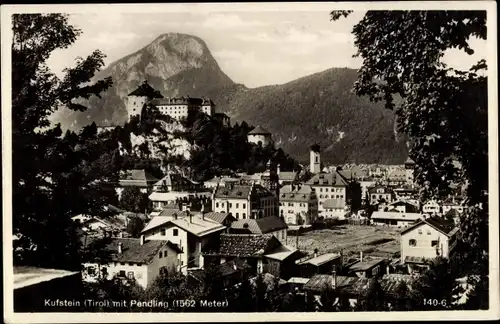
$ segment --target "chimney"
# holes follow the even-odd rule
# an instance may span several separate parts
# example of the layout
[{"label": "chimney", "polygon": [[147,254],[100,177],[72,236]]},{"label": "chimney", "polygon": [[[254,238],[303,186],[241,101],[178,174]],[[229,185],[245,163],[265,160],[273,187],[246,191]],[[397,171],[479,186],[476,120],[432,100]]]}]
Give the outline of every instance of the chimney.
[{"label": "chimney", "polygon": [[281,174],[280,173],[280,165],[278,162],[277,167],[277,175]]},{"label": "chimney", "polygon": [[140,237],[140,245],[144,245],[145,241],[145,237],[146,236],[142,235]]},{"label": "chimney", "polygon": [[201,210],[201,214],[203,221],[205,218],[205,206],[204,202],[202,202]]},{"label": "chimney", "polygon": [[122,254],[123,250],[122,249],[122,243],[120,243],[122,242],[118,243],[118,254]]},{"label": "chimney", "polygon": [[316,247],[314,250],[314,258],[316,258],[318,253],[318,249]]},{"label": "chimney", "polygon": [[360,262],[363,262],[363,251],[360,251]]},{"label": "chimney", "polygon": [[178,218],[178,217],[177,213],[174,213],[173,216],[176,221]]},{"label": "chimney", "polygon": [[390,273],[390,268],[388,264],[386,267],[386,274],[389,275]]},{"label": "chimney", "polygon": [[334,269],[332,272],[332,288],[335,289],[337,288],[337,281],[336,272]]},{"label": "chimney", "polygon": [[187,211],[186,212],[189,217],[189,222],[192,223],[192,215],[189,210]]}]

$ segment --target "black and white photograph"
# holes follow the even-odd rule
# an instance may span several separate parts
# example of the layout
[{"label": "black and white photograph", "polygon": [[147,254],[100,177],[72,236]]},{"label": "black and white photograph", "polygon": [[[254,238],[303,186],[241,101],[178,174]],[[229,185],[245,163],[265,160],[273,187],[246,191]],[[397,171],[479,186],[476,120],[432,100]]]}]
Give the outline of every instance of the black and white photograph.
[{"label": "black and white photograph", "polygon": [[1,7],[2,85],[2,181],[5,323],[47,323],[148,321],[213,321],[382,320],[499,319],[497,22],[495,1],[404,2],[218,3],[31,5],[5,5]]}]

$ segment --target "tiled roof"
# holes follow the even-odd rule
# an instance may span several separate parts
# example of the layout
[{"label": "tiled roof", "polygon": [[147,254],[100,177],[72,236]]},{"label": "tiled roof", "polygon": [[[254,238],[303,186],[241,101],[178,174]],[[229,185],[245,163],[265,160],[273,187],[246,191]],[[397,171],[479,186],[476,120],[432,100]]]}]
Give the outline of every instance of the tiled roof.
[{"label": "tiled roof", "polygon": [[306,184],[314,186],[345,186],[349,185],[345,178],[336,171],[333,173],[328,173],[322,172],[317,174],[306,183]]},{"label": "tiled roof", "polygon": [[416,256],[406,256],[405,258],[405,262],[408,263],[424,264],[424,262],[425,258]]},{"label": "tiled roof", "polygon": [[284,229],[287,229],[288,227],[279,217],[275,216],[269,216],[264,218],[254,219],[241,219],[237,220],[231,224],[231,229],[244,230],[245,228],[245,224],[249,225],[248,226],[248,231],[253,234],[265,234]]},{"label": "tiled roof", "polygon": [[396,180],[402,179],[406,179],[406,170],[402,169],[396,169],[394,170],[388,174],[388,178],[391,179],[398,179]]},{"label": "tiled roof", "polygon": [[444,234],[448,236],[452,235],[458,230],[454,222],[445,219],[437,216],[436,216],[431,217],[426,219],[422,219],[418,222],[417,223],[401,232],[401,234],[403,234],[416,228],[423,224],[427,224],[432,227]]},{"label": "tiled roof", "polygon": [[360,262],[355,263],[349,267],[349,271],[365,271],[370,269],[384,262],[386,260],[382,259],[374,259],[372,260]]},{"label": "tiled roof", "polygon": [[218,187],[215,192],[215,198],[224,198],[243,199],[247,199],[250,193],[252,188],[251,185],[246,185],[234,184],[236,185],[222,187]]},{"label": "tiled roof", "polygon": [[216,222],[220,224],[224,224],[223,223],[228,217],[232,219],[232,220],[236,220],[235,219],[230,213],[209,212],[207,213],[205,213],[205,217],[211,219]]},{"label": "tiled roof", "polygon": [[201,106],[203,103],[203,99],[199,98],[181,97],[174,98],[176,97],[172,98],[167,98],[155,99],[150,101],[150,104],[157,106],[176,105],[192,105]]},{"label": "tiled roof", "polygon": [[120,172],[120,178],[119,183],[123,186],[132,186],[147,187],[153,184],[159,180],[151,175],[143,169],[139,170],[126,170]]},{"label": "tiled roof", "polygon": [[334,209],[345,208],[345,201],[342,199],[328,199],[323,202],[323,208],[326,209]]},{"label": "tiled roof", "polygon": [[270,259],[282,261],[290,257],[290,256],[299,252],[296,248],[291,248],[283,246],[281,246],[277,248],[277,249],[270,253],[265,255],[265,257]]},{"label": "tiled roof", "polygon": [[262,127],[261,126],[257,126],[251,131],[247,134],[254,135],[271,135],[271,133]]},{"label": "tiled roof", "polygon": [[233,234],[221,234],[220,239],[220,243],[219,254],[223,256],[255,257],[264,255],[271,252],[281,245],[277,239],[273,235]]},{"label": "tiled roof", "polygon": [[[366,278],[351,277],[343,276],[336,276],[336,287],[343,293],[356,296],[364,297],[368,293],[371,282],[371,280]],[[323,291],[332,286],[333,282],[333,276],[331,275],[320,274],[312,277],[303,287],[303,289],[312,291],[319,292]]]},{"label": "tiled roof", "polygon": [[184,186],[188,187],[198,183],[186,178],[179,174],[173,172],[169,172],[167,175],[155,183],[154,186],[180,186],[180,187]]},{"label": "tiled roof", "polygon": [[[154,240],[146,241],[142,246],[140,243],[140,239],[130,238],[111,238],[109,242],[104,249],[112,253],[110,255],[112,261],[117,262],[123,262],[144,263],[149,264],[160,249],[167,245],[168,241],[158,240]],[[122,253],[118,254],[118,246],[120,242],[122,245]],[[181,251],[175,244],[171,243],[168,245],[171,247],[175,246],[175,251]]]},{"label": "tiled roof", "polygon": [[307,202],[312,199],[310,198],[314,192],[311,187],[312,186],[306,185],[284,185],[280,190],[280,201],[288,201]]},{"label": "tiled roof", "polygon": [[320,255],[304,261],[300,262],[300,264],[310,264],[315,266],[319,266],[328,262],[336,259],[340,257],[340,253],[325,253],[327,254]]},{"label": "tiled roof", "polygon": [[411,221],[415,221],[423,217],[422,214],[418,213],[412,213],[390,212],[376,211],[372,213],[371,219],[383,219],[394,220]]}]

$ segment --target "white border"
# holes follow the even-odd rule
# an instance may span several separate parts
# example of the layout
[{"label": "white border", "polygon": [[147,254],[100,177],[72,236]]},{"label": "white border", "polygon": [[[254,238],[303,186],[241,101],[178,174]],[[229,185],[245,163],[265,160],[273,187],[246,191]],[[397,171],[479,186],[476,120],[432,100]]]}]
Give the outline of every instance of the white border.
[{"label": "white border", "polygon": [[[1,7],[1,24],[2,53],[1,57],[2,75],[2,143],[3,219],[4,275],[4,291],[5,323],[23,323],[66,322],[70,320],[75,323],[92,322],[168,322],[175,321],[179,322],[192,321],[202,322],[265,321],[330,321],[334,320],[351,321],[412,320],[436,320],[499,319],[499,298],[498,227],[498,135],[497,32],[496,1],[443,1],[423,2],[403,1],[401,2],[354,2],[332,3],[319,2],[297,3],[241,3],[135,4],[21,5],[5,5]],[[11,149],[11,106],[10,97],[11,81],[10,72],[11,53],[10,49],[12,36],[10,15],[14,13],[62,12],[69,13],[101,13],[105,11],[118,11],[122,13],[179,12],[203,13],[235,11],[319,11],[327,13],[340,9],[357,11],[376,10],[413,10],[417,9],[436,10],[450,9],[455,10],[487,10],[488,46],[488,53],[487,57],[489,82],[488,86],[489,154],[489,196],[490,220],[489,232],[490,262],[490,309],[486,311],[390,312],[334,313],[206,313],[172,313],[168,314],[134,313],[117,314],[103,313],[13,313],[12,246],[11,234],[12,220],[11,166],[12,162]]]}]

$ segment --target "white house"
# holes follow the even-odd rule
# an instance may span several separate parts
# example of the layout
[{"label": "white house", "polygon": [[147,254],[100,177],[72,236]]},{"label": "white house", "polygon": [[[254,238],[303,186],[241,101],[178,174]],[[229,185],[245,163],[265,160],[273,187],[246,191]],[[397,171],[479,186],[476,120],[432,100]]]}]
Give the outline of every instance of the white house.
[{"label": "white house", "polygon": [[372,187],[367,188],[371,205],[377,204],[382,200],[389,204],[390,203],[394,201],[395,197],[393,192],[392,189],[386,187],[381,185],[376,185]]},{"label": "white house", "polygon": [[453,222],[447,221],[439,217],[431,217],[426,219],[420,219],[417,223],[401,232],[401,260],[408,265],[410,272],[416,267],[424,265],[424,259],[433,259],[439,256],[449,258],[453,252],[456,242],[458,229]]},{"label": "white house", "polygon": [[273,143],[272,138],[272,134],[261,126],[258,126],[248,133],[247,138],[247,139],[249,143],[253,143],[259,145],[259,144],[263,146],[263,147],[274,144]]},{"label": "white house", "polygon": [[397,211],[393,212],[375,211],[371,217],[373,224],[378,225],[388,226],[395,227],[406,227],[411,225],[424,216],[420,213],[405,213]]},{"label": "white house", "polygon": [[100,278],[113,279],[111,278],[126,279],[135,279],[139,285],[146,288],[163,270],[170,274],[179,270],[179,256],[183,253],[177,245],[167,240],[163,241],[148,241],[143,237],[139,239],[131,238],[112,238],[105,247],[105,251],[109,251],[109,259],[86,263],[83,264],[82,277],[84,281],[93,282]]},{"label": "white house", "polygon": [[323,203],[323,210],[321,215],[326,219],[329,218],[334,218],[343,220],[349,212],[349,207],[344,203],[346,202],[342,199],[326,199]]},{"label": "white house", "polygon": [[178,245],[183,252],[180,258],[180,262],[181,272],[186,273],[188,268],[203,268],[203,260],[201,253],[205,247],[215,240],[227,227],[205,216],[204,212],[200,213],[182,212],[180,210],[178,214],[174,212],[169,216],[156,216],[146,225],[141,233],[148,240],[170,241]]},{"label": "white house", "polygon": [[432,215],[436,215],[441,213],[441,207],[439,203],[435,200],[428,200],[422,207],[422,212],[426,214]]},{"label": "white house", "polygon": [[212,208],[213,212],[230,213],[237,219],[253,219],[276,215],[278,204],[276,196],[261,185],[257,184],[246,185],[236,184],[229,184],[229,186],[221,187],[216,188],[212,196]]},{"label": "white house", "polygon": [[296,185],[293,184],[284,186],[280,189],[279,198],[279,215],[284,219],[287,224],[298,225],[299,223],[307,225],[312,224],[317,219],[318,213],[318,200],[315,191],[308,185],[304,185],[300,184]]},{"label": "white house", "polygon": [[317,174],[305,184],[309,185],[315,191],[318,199],[318,215],[321,217],[327,217],[328,213],[324,206],[325,201],[332,199],[336,199],[342,201],[344,205],[347,205],[347,191],[348,181],[341,175],[336,171],[333,173],[324,173],[322,172]]}]

